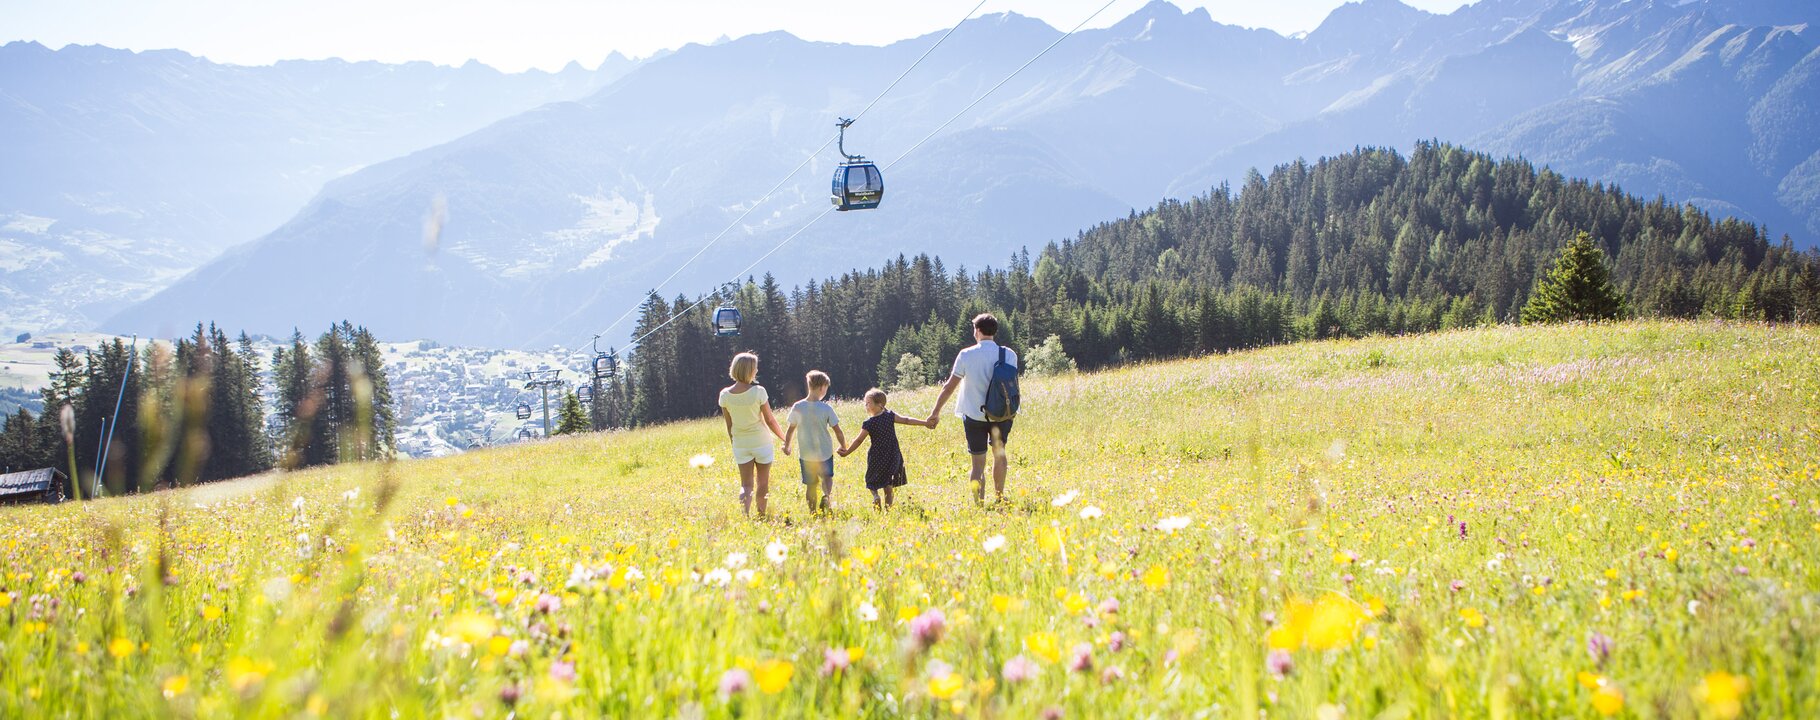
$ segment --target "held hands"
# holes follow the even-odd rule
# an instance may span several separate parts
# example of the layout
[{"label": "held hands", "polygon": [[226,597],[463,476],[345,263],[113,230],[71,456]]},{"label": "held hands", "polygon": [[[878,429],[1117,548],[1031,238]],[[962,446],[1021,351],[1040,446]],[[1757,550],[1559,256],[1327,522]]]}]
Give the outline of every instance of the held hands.
[{"label": "held hands", "polygon": [[836,451],[838,455],[843,458],[847,457],[850,453],[851,449],[843,446]]},{"label": "held hands", "polygon": [[785,443],[782,447],[782,452],[784,455],[788,456],[792,455],[790,443]]},{"label": "held hands", "polygon": [[925,426],[932,430],[937,428],[939,421],[939,410],[937,411],[933,411],[925,420]]}]

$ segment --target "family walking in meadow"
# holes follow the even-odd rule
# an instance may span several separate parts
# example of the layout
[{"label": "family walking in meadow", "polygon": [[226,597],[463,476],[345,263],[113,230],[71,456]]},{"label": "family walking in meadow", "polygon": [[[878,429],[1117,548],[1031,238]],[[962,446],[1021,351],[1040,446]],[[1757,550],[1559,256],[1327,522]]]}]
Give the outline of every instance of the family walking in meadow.
[{"label": "family walking in meadow", "polygon": [[773,439],[781,441],[783,454],[789,457],[794,446],[808,507],[813,512],[830,512],[835,479],[835,457],[845,458],[870,441],[864,478],[876,509],[890,509],[896,501],[896,489],[908,484],[906,465],[896,426],[907,425],[937,429],[941,410],[958,391],[957,410],[971,462],[970,474],[976,502],[984,505],[988,454],[996,501],[1003,500],[1008,465],[1007,446],[1019,401],[1017,353],[996,343],[999,323],[991,314],[981,314],[972,320],[975,344],[959,352],[935,403],[926,418],[905,417],[888,408],[889,394],[878,388],[869,389],[862,398],[867,418],[849,443],[834,409],[825,399],[833,381],[824,371],[812,370],[805,376],[806,396],[791,407],[782,425],[774,416],[766,389],[757,382],[759,358],[749,351],[734,356],[728,371],[733,384],[721,390],[718,402],[741,481],[740,503],[748,515],[755,506],[759,517],[767,517],[771,465],[775,462]]}]

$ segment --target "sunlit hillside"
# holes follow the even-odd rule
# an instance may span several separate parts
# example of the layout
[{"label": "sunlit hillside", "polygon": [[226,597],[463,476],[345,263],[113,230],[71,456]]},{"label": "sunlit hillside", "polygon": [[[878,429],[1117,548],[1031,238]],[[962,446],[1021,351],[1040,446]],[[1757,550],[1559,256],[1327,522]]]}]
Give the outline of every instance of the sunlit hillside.
[{"label": "sunlit hillside", "polygon": [[[122,499],[0,509],[0,716],[653,717],[1647,717],[1820,717],[1820,644],[1820,330],[1756,325],[1635,323],[1606,326],[1504,327],[1413,337],[1305,344],[1078,376],[1028,379],[1014,434],[1010,500],[985,510],[973,506],[957,420],[932,431],[902,427],[911,480],[895,511],[875,512],[863,488],[864,452],[838,462],[833,517],[806,514],[794,460],[779,457],[768,522],[742,519],[724,431],[718,419],[514,446],[433,460],[336,467]],[[893,395],[892,408],[920,416],[934,399],[928,390]],[[862,408],[845,404],[841,423],[856,431]]]}]

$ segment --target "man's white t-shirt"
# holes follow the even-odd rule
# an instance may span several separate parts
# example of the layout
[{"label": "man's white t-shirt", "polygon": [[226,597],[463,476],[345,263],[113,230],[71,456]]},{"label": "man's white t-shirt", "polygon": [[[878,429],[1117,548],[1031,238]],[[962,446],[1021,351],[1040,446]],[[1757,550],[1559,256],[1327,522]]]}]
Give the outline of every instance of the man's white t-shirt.
[{"label": "man's white t-shirt", "polygon": [[[974,346],[964,349],[957,354],[951,374],[961,379],[957,404],[955,409],[957,416],[978,421],[985,421],[983,408],[993,369],[998,361],[1000,347],[994,340],[982,340]],[[1020,365],[1016,353],[1006,349],[1005,360],[1014,367]]]}]

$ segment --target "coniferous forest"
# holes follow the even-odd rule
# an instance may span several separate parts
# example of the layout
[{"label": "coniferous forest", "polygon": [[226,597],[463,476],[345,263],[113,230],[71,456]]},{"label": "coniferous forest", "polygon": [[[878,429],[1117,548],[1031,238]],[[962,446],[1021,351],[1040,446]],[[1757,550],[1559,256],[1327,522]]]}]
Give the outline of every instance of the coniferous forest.
[{"label": "coniferous forest", "polygon": [[[246,476],[279,466],[301,467],[381,457],[391,452],[395,421],[378,343],[368,330],[343,322],[323,333],[312,345],[299,332],[270,359],[277,417],[267,422],[263,362],[246,333],[231,341],[220,327],[199,324],[193,334],[172,344],[147,343],[136,352],[119,339],[81,355],[64,348],[57,353],[50,385],[42,391],[43,414],[35,416],[23,408],[6,418],[0,434],[0,468],[15,470],[51,467],[70,473],[71,451],[84,498],[100,490],[114,494]],[[62,408],[70,408],[67,442]]]},{"label": "coniferous forest", "polygon": [[[786,290],[769,276],[722,288],[686,318],[663,325],[695,302],[647,295],[633,339],[662,326],[626,355],[629,373],[595,387],[594,426],[618,427],[708,415],[732,352],[751,349],[762,357],[761,378],[781,403],[802,397],[802,373],[816,367],[832,374],[836,396],[855,397],[870,387],[916,387],[944,378],[955,352],[971,342],[968,319],[978,312],[995,311],[1003,323],[1000,339],[1019,350],[1061,351],[1081,369],[1312,339],[1410,333],[1516,321],[1535,284],[1577,233],[1588,232],[1605,259],[1632,316],[1802,322],[1820,321],[1820,253],[1796,250],[1786,236],[1773,241],[1763,228],[1734,219],[1717,220],[1695,207],[1627,195],[1621,188],[1567,178],[1519,159],[1499,160],[1442,143],[1424,142],[1407,157],[1389,149],[1361,149],[1311,164],[1298,161],[1184,202],[1171,200],[1014,258],[1001,269],[948,268],[938,257],[900,257],[875,270],[855,271]],[[731,299],[743,313],[742,335],[716,339],[704,311]]]}]

